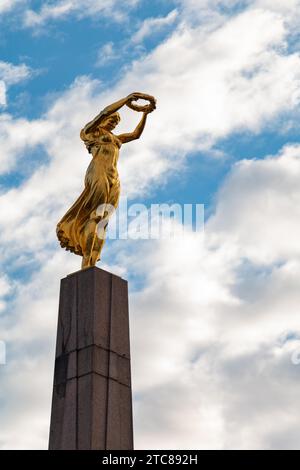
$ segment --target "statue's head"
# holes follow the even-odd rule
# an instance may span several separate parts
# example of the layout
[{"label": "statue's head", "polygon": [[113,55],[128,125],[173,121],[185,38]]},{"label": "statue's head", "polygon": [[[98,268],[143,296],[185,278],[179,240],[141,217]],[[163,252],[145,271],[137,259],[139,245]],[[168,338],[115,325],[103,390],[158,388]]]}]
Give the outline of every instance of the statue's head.
[{"label": "statue's head", "polygon": [[121,119],[119,113],[117,112],[114,113],[108,116],[103,120],[102,121],[99,127],[101,127],[109,131],[111,131],[117,126]]}]

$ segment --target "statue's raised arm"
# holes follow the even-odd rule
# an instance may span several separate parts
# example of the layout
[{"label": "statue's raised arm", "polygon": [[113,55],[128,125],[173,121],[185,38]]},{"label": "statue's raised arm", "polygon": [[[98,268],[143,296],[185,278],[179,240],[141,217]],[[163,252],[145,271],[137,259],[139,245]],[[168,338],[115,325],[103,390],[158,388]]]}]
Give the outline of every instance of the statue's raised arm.
[{"label": "statue's raised arm", "polygon": [[[154,106],[153,109],[155,108],[155,104],[156,102],[153,96],[142,93],[136,92],[137,93],[132,93],[126,97],[110,105],[105,108],[90,122],[84,127],[86,133],[92,132],[99,126],[102,121],[112,114],[116,113],[119,109],[126,105],[137,111],[143,111],[146,107],[150,107]],[[136,101],[139,99],[149,100],[150,104],[139,108],[138,105],[134,105],[132,101]]]},{"label": "statue's raised arm", "polygon": [[[119,151],[122,144],[139,138],[143,132],[148,114],[156,108],[156,101],[153,96],[136,92],[106,107],[91,121],[85,125],[80,135],[93,157],[87,170],[85,178],[85,188],[79,197],[57,225],[57,235],[61,246],[74,253],[82,256],[82,268],[94,266],[99,259],[105,239],[105,235],[109,217],[118,205],[120,193],[120,184],[117,166]],[[143,113],[141,120],[133,132],[117,135],[112,132],[121,119],[118,110],[125,105],[136,111]],[[140,99],[146,100],[150,103],[141,106],[134,102]]]}]

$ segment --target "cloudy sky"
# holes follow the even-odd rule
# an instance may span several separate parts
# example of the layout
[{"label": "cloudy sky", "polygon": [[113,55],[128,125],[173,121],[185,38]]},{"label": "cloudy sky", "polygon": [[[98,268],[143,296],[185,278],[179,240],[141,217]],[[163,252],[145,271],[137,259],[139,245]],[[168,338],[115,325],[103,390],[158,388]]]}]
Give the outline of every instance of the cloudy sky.
[{"label": "cloudy sky", "polygon": [[[47,449],[52,386],[54,353],[60,279],[80,267],[80,258],[60,249],[55,233],[56,223],[82,190],[84,174],[90,158],[79,138],[79,129],[106,105],[137,90],[157,97],[157,110],[150,116],[142,139],[123,147],[119,167],[123,195],[150,208],[151,203],[200,203],[205,205],[205,237],[191,230],[183,240],[108,240],[100,266],[129,280],[135,439],[135,448],[216,449],[300,449],[300,308],[300,149],[299,126],[300,104],[300,0],[85,0],[0,0],[0,226],[0,340],[6,342],[7,363],[0,366],[0,447],[4,449]],[[119,132],[131,130],[140,116],[124,108]]]}]

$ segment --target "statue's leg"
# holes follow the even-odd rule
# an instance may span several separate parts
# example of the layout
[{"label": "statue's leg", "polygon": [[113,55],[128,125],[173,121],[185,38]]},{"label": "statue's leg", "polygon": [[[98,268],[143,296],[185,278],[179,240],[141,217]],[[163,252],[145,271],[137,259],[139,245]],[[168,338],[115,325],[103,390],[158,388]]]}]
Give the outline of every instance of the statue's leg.
[{"label": "statue's leg", "polygon": [[83,246],[83,252],[82,263],[81,268],[83,269],[95,265],[92,262],[92,256],[94,244],[95,243],[97,226],[99,217],[97,215],[95,210],[90,214],[90,218],[86,225],[84,229],[83,240],[84,241]]},{"label": "statue's leg", "polygon": [[[94,243],[92,248],[92,252],[90,262],[90,266],[94,266],[100,259],[101,252],[105,243],[106,232],[108,224],[108,219],[110,215],[110,208],[102,204],[101,210],[97,209],[97,224],[100,223],[96,228],[96,236],[94,239]],[[107,205],[117,207],[119,198],[120,190],[119,184],[111,187],[111,189],[108,195],[108,200]]]},{"label": "statue's leg", "polygon": [[105,242],[105,239],[101,240],[97,238],[96,239],[93,248],[92,254],[91,257],[91,266],[95,266],[96,264],[96,262],[100,260],[100,255]]},{"label": "statue's leg", "polygon": [[[94,266],[100,258],[100,254],[104,245],[107,226],[108,224],[109,211],[105,204],[108,204],[117,208],[120,191],[119,183],[110,188],[107,203],[104,203],[91,213],[90,218],[84,230],[84,240],[85,240],[83,252],[82,269],[90,266]],[[99,222],[104,219],[106,222],[104,226],[98,225]],[[97,226],[98,228],[98,234],[97,231]]]},{"label": "statue's leg", "polygon": [[120,194],[120,185],[119,180],[117,183],[111,186],[110,191],[108,195],[108,199],[107,203],[112,206],[116,209],[118,206]]}]

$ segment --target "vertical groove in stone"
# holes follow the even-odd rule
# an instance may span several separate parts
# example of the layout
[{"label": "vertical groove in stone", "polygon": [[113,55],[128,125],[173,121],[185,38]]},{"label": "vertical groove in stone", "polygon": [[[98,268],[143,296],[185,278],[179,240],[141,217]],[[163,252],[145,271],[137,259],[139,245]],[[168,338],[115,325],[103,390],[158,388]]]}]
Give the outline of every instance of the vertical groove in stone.
[{"label": "vertical groove in stone", "polygon": [[76,428],[76,449],[78,449],[79,442],[78,433],[79,432],[78,427],[79,423],[78,422],[78,418],[79,406],[78,401],[79,397],[78,396],[79,392],[78,387],[78,342],[79,344],[78,337],[78,313],[79,315],[78,308],[78,277],[75,278],[76,286],[76,316],[75,320],[76,324],[76,350],[75,355],[76,353],[76,408],[75,412]]},{"label": "vertical groove in stone", "polygon": [[113,291],[112,293],[113,285],[113,277],[111,274],[110,279],[110,296],[109,307],[110,305],[109,311],[108,332],[108,349],[109,351],[107,357],[107,379],[106,400],[106,408],[105,429],[105,450],[109,449],[108,448],[107,446],[108,442],[108,427],[109,405],[110,407],[109,399],[110,373],[110,356],[111,334],[111,326],[112,322],[111,318],[112,312],[112,301]]}]

